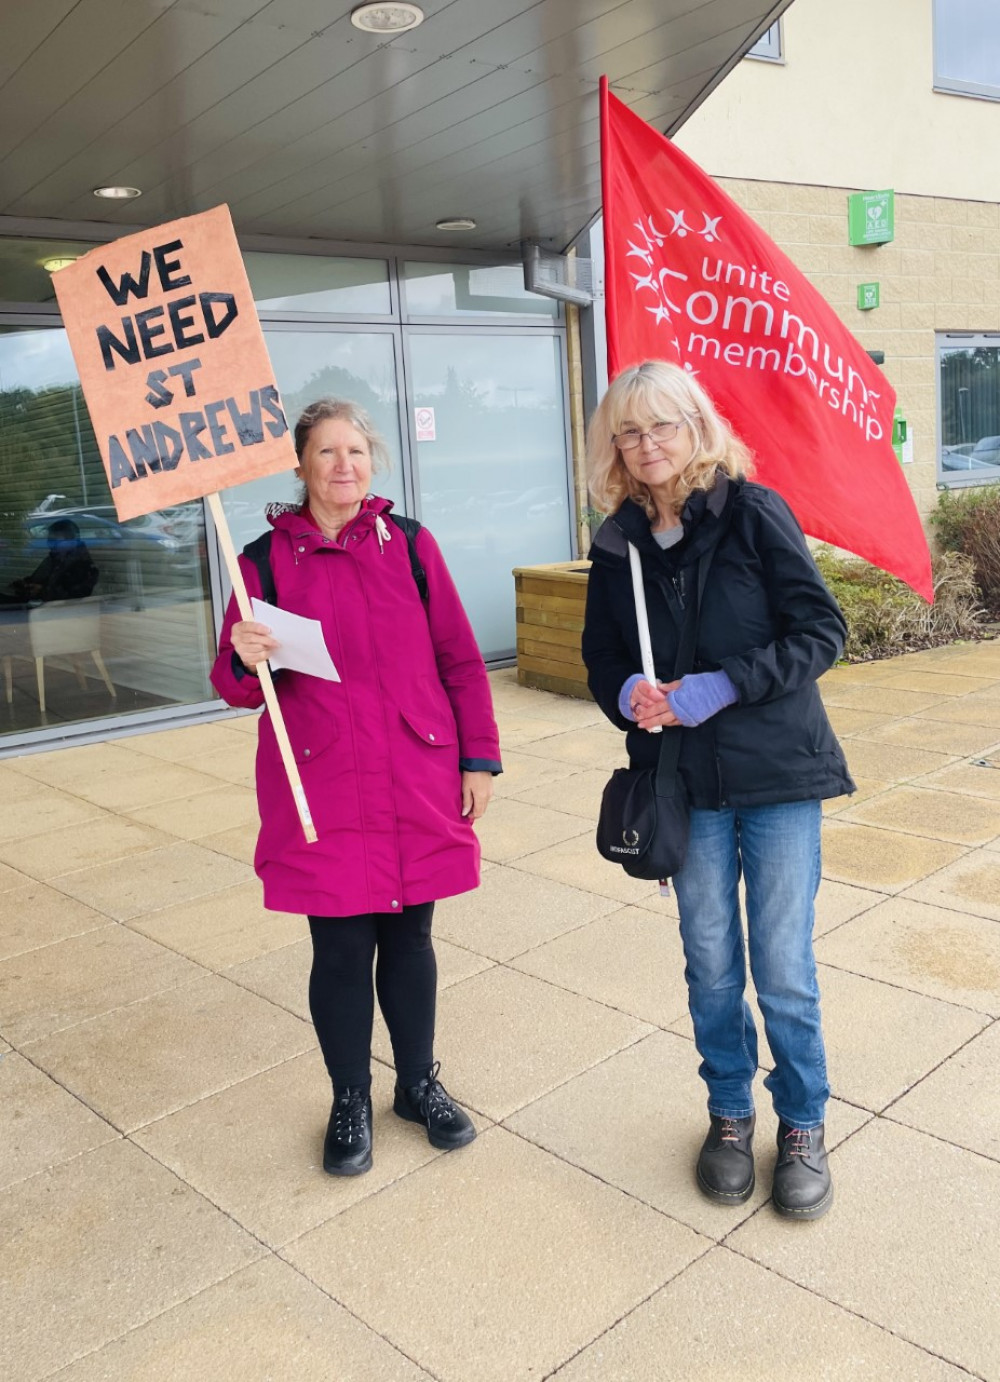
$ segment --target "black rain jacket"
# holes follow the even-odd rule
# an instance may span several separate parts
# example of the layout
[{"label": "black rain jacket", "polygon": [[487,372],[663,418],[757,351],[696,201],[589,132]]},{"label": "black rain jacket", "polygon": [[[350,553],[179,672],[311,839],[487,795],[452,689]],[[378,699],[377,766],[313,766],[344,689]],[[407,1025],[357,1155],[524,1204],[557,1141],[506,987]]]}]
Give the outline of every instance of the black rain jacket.
[{"label": "black rain jacket", "polygon": [[657,546],[644,510],[629,499],[602,524],[593,541],[582,649],[592,695],[611,722],[628,731],[627,748],[632,767],[655,767],[661,740],[621,716],[617,704],[624,681],[642,669],[627,543],[631,541],[640,551],[657,680],[672,680],[683,612],[695,589],[698,558],[708,547],[715,548],[703,595],[693,672],[724,670],[737,688],[739,700],[697,727],[664,730],[682,735],[679,769],[694,807],[713,809],[836,797],[856,789],[822,703],[816,681],[841,656],[847,631],[843,615],[819,573],[794,515],[780,495],[760,484],[719,476],[713,491],[692,494],[682,514],[684,538],[666,552]]}]

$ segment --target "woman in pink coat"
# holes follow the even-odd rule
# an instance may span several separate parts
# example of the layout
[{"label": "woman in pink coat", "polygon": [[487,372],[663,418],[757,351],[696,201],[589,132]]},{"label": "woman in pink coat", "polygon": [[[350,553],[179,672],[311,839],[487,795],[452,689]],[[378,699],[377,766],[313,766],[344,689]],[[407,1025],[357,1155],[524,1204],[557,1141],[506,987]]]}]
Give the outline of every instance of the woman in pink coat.
[{"label": "woman in pink coat", "polygon": [[[267,712],[259,720],[257,790],[261,821],[255,863],[268,909],[306,913],[314,945],[309,1005],[335,1094],[324,1147],[324,1169],[333,1175],[361,1174],[372,1166],[370,1054],[375,991],[391,1037],[397,1078],[393,1110],[404,1119],[425,1124],[432,1145],[449,1150],[472,1141],[476,1128],[438,1081],[433,1047],[437,971],[430,933],[434,901],[478,887],[480,851],[473,824],[485,811],[501,763],[486,671],[468,620],[439,549],[427,529],[416,530],[415,553],[427,582],[419,589],[405,532],[390,518],[391,502],[369,494],[373,466],[388,463],[386,449],[364,410],[351,403],[326,399],[309,406],[294,430],[305,502],[269,513],[272,529],[269,562],[279,606],[318,621],[340,679],[339,683],[284,669],[276,677],[276,690],[318,836],[312,845],[304,837]],[[231,600],[211,681],[232,706],[258,708],[264,701],[255,668],[279,647],[266,624],[241,619]],[[240,560],[250,595],[263,594],[258,568],[245,554]]]}]

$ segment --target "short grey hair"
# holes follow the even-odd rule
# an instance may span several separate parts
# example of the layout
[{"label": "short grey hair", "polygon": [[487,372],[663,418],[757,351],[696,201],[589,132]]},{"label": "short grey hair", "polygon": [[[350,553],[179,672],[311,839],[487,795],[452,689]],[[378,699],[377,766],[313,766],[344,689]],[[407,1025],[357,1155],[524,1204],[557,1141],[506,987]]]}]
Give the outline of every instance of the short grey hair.
[{"label": "short grey hair", "polygon": [[366,410],[353,401],[326,397],[315,401],[306,407],[294,427],[294,442],[296,454],[300,460],[312,429],[325,420],[342,420],[348,423],[366,438],[372,458],[374,472],[391,470],[391,458],[385,442]]}]

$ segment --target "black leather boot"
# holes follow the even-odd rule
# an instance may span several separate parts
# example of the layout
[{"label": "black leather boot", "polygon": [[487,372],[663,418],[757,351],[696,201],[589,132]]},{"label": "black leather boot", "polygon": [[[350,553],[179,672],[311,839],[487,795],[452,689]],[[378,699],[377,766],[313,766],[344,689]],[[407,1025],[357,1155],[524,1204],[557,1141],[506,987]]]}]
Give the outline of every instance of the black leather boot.
[{"label": "black leather boot", "polygon": [[696,1169],[697,1180],[700,1188],[707,1197],[717,1203],[732,1204],[743,1203],[751,1196],[755,1185],[755,1176],[752,1144],[755,1125],[755,1115],[741,1119],[710,1115],[710,1129],[700,1152]]},{"label": "black leather boot", "polygon": [[777,1139],[778,1155],[773,1184],[773,1200],[775,1208],[780,1214],[797,1219],[815,1219],[826,1213],[832,1203],[833,1189],[824,1139],[824,1124],[808,1130],[794,1128],[779,1121]]},{"label": "black leather boot", "polygon": [[437,1062],[429,1069],[427,1076],[416,1085],[405,1087],[396,1082],[393,1111],[403,1119],[425,1124],[431,1145],[440,1149],[449,1150],[466,1145],[476,1138],[476,1129],[466,1113],[453,1101],[437,1078],[441,1063]]},{"label": "black leather boot", "polygon": [[369,1091],[361,1087],[345,1087],[336,1092],[324,1144],[323,1167],[331,1175],[361,1175],[372,1168],[372,1106]]}]

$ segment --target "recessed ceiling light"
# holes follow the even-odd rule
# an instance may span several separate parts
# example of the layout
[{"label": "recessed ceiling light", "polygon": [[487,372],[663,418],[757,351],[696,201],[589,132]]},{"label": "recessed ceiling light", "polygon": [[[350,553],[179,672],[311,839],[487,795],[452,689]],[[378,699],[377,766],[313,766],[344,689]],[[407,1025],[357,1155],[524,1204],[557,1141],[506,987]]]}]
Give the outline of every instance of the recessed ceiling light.
[{"label": "recessed ceiling light", "polygon": [[470,231],[476,228],[476,221],[470,217],[447,217],[436,222],[436,229],[443,231]]},{"label": "recessed ceiling light", "polygon": [[141,190],[134,187],[115,185],[110,185],[93,188],[93,195],[100,198],[112,200],[130,200],[141,196]]},{"label": "recessed ceiling light", "polygon": [[353,25],[361,30],[372,33],[396,35],[416,27],[422,23],[425,17],[423,11],[417,5],[408,3],[394,4],[379,4],[371,3],[358,6],[351,13],[350,18]]},{"label": "recessed ceiling light", "polygon": [[55,257],[42,261],[42,265],[43,269],[50,273],[54,273],[76,262],[77,256],[64,256],[62,257]]}]

